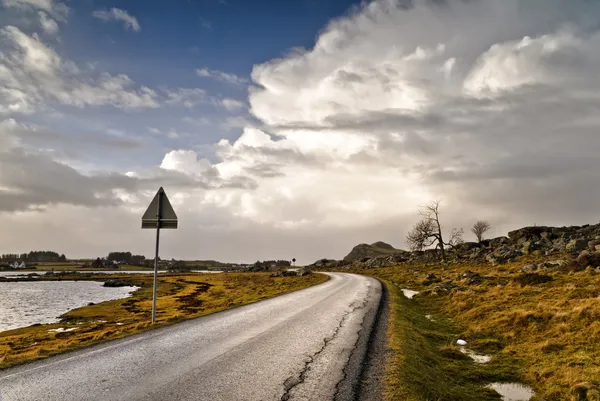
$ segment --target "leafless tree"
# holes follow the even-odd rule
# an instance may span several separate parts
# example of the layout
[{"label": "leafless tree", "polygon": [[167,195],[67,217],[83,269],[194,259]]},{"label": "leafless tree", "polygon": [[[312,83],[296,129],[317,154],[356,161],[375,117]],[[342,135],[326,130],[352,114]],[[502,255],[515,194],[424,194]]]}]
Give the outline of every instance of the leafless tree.
[{"label": "leafless tree", "polygon": [[435,201],[421,208],[419,214],[423,217],[420,221],[416,223],[412,230],[408,234],[406,240],[411,250],[416,251],[420,251],[431,246],[435,245],[435,248],[440,250],[442,260],[446,262],[445,246],[454,246],[463,242],[462,238],[464,231],[463,229],[453,229],[448,242],[444,241],[441,224],[440,225],[439,201]]},{"label": "leafless tree", "polygon": [[481,242],[485,233],[490,230],[491,226],[489,222],[482,220],[480,220],[475,223],[471,229],[471,230],[475,235],[476,237],[478,242]]}]

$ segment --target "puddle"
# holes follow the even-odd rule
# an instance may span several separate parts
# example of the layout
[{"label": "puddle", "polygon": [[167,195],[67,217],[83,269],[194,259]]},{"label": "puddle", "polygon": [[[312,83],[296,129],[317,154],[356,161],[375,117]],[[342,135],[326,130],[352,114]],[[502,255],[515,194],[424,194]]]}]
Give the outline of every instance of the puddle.
[{"label": "puddle", "polygon": [[406,289],[402,289],[402,291],[405,297],[409,299],[411,299],[420,292]]},{"label": "puddle", "polygon": [[486,387],[492,388],[498,392],[502,397],[503,401],[528,401],[534,396],[534,392],[531,388],[518,383],[492,383]]},{"label": "puddle", "polygon": [[78,329],[76,328],[71,328],[67,329],[60,327],[62,328],[52,329],[48,330],[48,332],[54,332],[58,333],[67,332],[73,331]]},{"label": "puddle", "polygon": [[478,354],[471,350],[463,347],[461,347],[459,351],[468,356],[472,359],[477,363],[484,364],[489,363],[492,357],[488,355]]}]

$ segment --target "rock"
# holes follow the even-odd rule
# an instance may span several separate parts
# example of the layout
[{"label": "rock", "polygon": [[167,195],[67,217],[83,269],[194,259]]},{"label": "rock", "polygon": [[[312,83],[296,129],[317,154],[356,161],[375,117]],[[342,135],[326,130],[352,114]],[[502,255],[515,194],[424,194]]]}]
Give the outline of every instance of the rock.
[{"label": "rock", "polygon": [[457,340],[457,344],[461,346],[466,346],[467,344],[468,343],[464,340],[461,339]]},{"label": "rock", "polygon": [[460,278],[464,280],[470,285],[478,284],[483,283],[484,279],[480,274],[472,272],[473,271],[468,271],[464,273],[463,273]]},{"label": "rock", "polygon": [[588,250],[592,251],[593,252],[597,251],[597,247],[598,248],[600,248],[600,240],[596,239],[592,239],[592,240],[588,242]]},{"label": "rock", "polygon": [[488,255],[486,255],[486,260],[493,266],[497,266],[497,265],[506,263],[506,260],[503,259],[495,256],[496,255],[490,254]]},{"label": "rock", "polygon": [[488,240],[487,239],[488,245],[489,247],[493,248],[497,248],[501,246],[510,244],[511,240],[507,237],[499,237]]},{"label": "rock", "polygon": [[446,294],[450,292],[454,289],[457,288],[451,281],[448,282],[436,285],[422,292],[423,295],[432,295],[436,296],[442,294]]},{"label": "rock", "polygon": [[576,260],[578,267],[584,268],[589,266],[596,267],[600,266],[600,253],[595,253],[597,252],[591,253],[585,249],[584,251],[580,252]]},{"label": "rock", "polygon": [[516,230],[509,232],[508,236],[510,240],[517,243],[522,238],[528,239],[536,237],[539,239],[542,233],[547,232],[551,232],[552,228],[543,226],[534,226],[530,227],[526,227]]},{"label": "rock", "polygon": [[309,268],[303,267],[297,271],[297,275],[299,276],[303,276],[312,274],[312,272]]},{"label": "rock", "polygon": [[538,269],[538,266],[535,264],[529,264],[524,266],[519,270],[524,273],[532,272]]},{"label": "rock", "polygon": [[537,248],[535,244],[533,242],[529,241],[525,241],[522,245],[522,252],[525,254],[529,254],[536,250],[537,250]]},{"label": "rock", "polygon": [[474,242],[466,242],[455,245],[452,249],[458,253],[461,253],[471,251],[475,249],[478,249],[482,247],[482,244]]},{"label": "rock", "polygon": [[124,280],[116,279],[112,279],[105,281],[103,285],[105,287],[124,287],[131,286],[131,283],[128,282]]},{"label": "rock", "polygon": [[572,401],[595,401],[600,400],[600,393],[597,387],[590,383],[584,382],[585,383],[580,383],[574,386],[571,391],[572,395]]},{"label": "rock", "polygon": [[585,249],[587,246],[588,241],[582,238],[578,238],[580,239],[575,239],[568,242],[565,248],[566,252],[577,252]]},{"label": "rock", "polygon": [[556,260],[544,262],[537,266],[544,269],[553,270],[560,270],[567,267],[569,264],[569,262],[565,260],[559,259],[561,260]]}]

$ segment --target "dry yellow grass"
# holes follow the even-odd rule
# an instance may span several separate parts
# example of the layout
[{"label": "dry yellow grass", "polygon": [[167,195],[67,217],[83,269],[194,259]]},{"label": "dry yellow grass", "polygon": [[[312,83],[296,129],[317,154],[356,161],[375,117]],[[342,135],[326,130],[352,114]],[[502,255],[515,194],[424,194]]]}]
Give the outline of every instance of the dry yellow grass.
[{"label": "dry yellow grass", "polygon": [[[157,304],[157,325],[151,326],[150,320],[152,289],[152,276],[111,274],[103,279],[120,279],[130,281],[141,288],[131,297],[78,308],[63,315],[61,323],[55,324],[36,325],[25,328],[0,332],[0,368],[5,368],[13,365],[38,359],[110,340],[127,336],[157,327],[255,302],[301,289],[324,282],[329,278],[321,274],[314,274],[301,277],[271,277],[269,273],[244,273],[163,275],[160,276]],[[50,332],[58,328],[75,329],[67,332]]]},{"label": "dry yellow grass", "polygon": [[[456,377],[446,386],[453,386],[467,388],[478,380],[481,388],[489,381],[500,379],[494,374],[484,372],[492,366],[507,379],[511,376],[506,369],[512,369],[513,377],[535,388],[537,400],[553,401],[574,399],[577,386],[583,383],[589,389],[588,400],[600,400],[596,388],[600,388],[600,276],[595,270],[573,271],[539,271],[535,274],[551,276],[552,282],[524,284],[520,267],[535,260],[529,257],[497,268],[486,264],[466,264],[450,266],[415,264],[368,270],[361,272],[385,280],[391,290],[392,308],[389,344],[391,355],[387,376],[388,400],[461,399],[486,399],[482,395],[472,398],[475,390],[471,388],[461,396],[447,397],[443,392],[448,388],[426,395],[418,390],[420,384],[424,388],[437,385],[426,382],[427,374],[414,380],[412,387],[406,385],[406,369],[409,364],[420,364],[424,354],[407,348],[417,332],[423,334],[421,347],[432,349],[432,358],[423,369],[446,370],[452,361],[444,354],[443,342],[452,347],[452,341],[459,337],[465,339],[472,349],[494,356],[489,366],[476,365],[470,361],[459,370]],[[426,294],[427,290],[450,281],[457,287],[448,292],[441,292],[437,295]],[[399,287],[426,292],[408,301],[398,293]],[[471,283],[461,277],[467,270],[488,277],[479,283]],[[442,282],[429,284],[424,278],[427,273],[434,273]],[[433,314],[438,325],[418,317],[427,313]],[[475,382],[461,381],[461,377],[465,379],[476,377]]]}]

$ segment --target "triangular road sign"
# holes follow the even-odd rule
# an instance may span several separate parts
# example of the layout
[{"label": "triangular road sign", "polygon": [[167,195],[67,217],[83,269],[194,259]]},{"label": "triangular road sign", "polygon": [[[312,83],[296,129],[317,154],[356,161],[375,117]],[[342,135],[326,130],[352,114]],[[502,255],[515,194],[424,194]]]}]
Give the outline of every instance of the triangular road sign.
[{"label": "triangular road sign", "polygon": [[161,187],[153,199],[148,208],[142,217],[142,228],[157,228],[157,224],[160,219],[160,228],[169,228],[176,229],[178,220],[174,210],[173,209],[163,188]]}]

